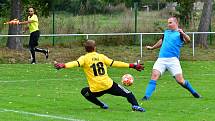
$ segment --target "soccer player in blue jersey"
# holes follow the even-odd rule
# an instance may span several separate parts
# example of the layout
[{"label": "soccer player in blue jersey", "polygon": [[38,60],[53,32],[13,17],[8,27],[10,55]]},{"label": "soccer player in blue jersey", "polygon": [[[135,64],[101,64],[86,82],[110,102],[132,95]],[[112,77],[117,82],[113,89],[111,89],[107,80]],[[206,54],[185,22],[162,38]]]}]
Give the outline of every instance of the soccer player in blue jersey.
[{"label": "soccer player in blue jersey", "polygon": [[180,49],[184,43],[186,43],[190,42],[190,38],[182,29],[178,28],[178,22],[176,18],[174,17],[170,17],[168,20],[168,28],[170,29],[165,30],[164,33],[163,37],[154,45],[152,46],[147,46],[145,47],[149,50],[160,48],[159,56],[158,58],[154,64],[151,77],[151,80],[150,80],[146,89],[145,96],[141,99],[144,100],[148,100],[151,96],[156,87],[156,85],[157,81],[162,74],[167,70],[168,70],[179,84],[190,92],[195,98],[199,98],[201,97],[192,87],[188,80],[185,80],[183,77],[181,66],[179,60],[180,53]]}]

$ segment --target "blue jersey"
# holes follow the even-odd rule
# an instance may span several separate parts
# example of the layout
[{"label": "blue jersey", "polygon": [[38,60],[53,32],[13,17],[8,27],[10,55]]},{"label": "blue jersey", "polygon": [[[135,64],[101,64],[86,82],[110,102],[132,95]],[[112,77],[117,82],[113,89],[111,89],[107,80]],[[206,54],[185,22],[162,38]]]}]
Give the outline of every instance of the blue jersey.
[{"label": "blue jersey", "polygon": [[159,58],[166,58],[175,57],[179,58],[180,54],[180,49],[184,43],[183,38],[178,31],[174,30],[165,30],[162,42],[162,44],[159,55]]}]

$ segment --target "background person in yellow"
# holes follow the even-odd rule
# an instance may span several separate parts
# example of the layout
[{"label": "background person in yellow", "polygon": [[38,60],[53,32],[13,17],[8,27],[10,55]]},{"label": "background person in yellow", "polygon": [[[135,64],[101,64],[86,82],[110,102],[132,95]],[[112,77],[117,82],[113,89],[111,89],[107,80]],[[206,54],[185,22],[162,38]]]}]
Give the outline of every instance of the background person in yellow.
[{"label": "background person in yellow", "polygon": [[114,82],[108,75],[107,70],[107,66],[112,67],[122,67],[133,68],[137,70],[138,71],[140,71],[144,69],[144,67],[138,63],[133,64],[133,63],[130,64],[119,61],[115,61],[109,58],[102,54],[97,53],[96,50],[96,45],[95,41],[91,40],[87,40],[85,44],[85,49],[87,53],[84,55],[78,58],[78,59],[79,60],[66,63],[59,63],[55,61],[54,65],[56,69],[66,68],[79,67],[83,67],[85,74],[86,75],[89,87],[86,87],[81,90],[81,94],[89,101],[99,106],[104,109],[107,109],[108,107],[109,106],[102,102],[96,97],[99,97],[107,93],[113,95],[126,97],[128,101],[132,106],[132,110],[136,111],[145,112],[144,108],[140,107],[135,97],[132,93],[132,92],[128,90],[122,86]]},{"label": "background person in yellow", "polygon": [[28,24],[28,27],[25,28],[25,31],[29,29],[30,33],[29,48],[29,49],[31,53],[31,64],[35,64],[36,63],[35,52],[39,52],[45,54],[46,59],[48,59],[48,55],[49,51],[46,49],[36,48],[37,45],[38,47],[38,42],[40,34],[39,27],[38,18],[35,12],[35,9],[32,7],[31,6],[28,10],[29,14],[28,19],[27,21],[19,22],[19,24]]}]

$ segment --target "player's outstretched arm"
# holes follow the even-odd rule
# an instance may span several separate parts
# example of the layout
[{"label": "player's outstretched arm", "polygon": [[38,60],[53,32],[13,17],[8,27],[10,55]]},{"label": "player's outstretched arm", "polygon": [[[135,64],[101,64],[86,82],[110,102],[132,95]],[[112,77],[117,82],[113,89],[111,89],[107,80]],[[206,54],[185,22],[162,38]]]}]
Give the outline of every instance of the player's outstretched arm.
[{"label": "player's outstretched arm", "polygon": [[56,61],[54,61],[54,67],[58,70],[64,68],[65,68],[65,64],[63,63],[59,63]]},{"label": "player's outstretched arm", "polygon": [[112,65],[110,66],[115,67],[127,67],[135,69],[138,71],[140,71],[144,70],[144,66],[142,64],[136,63],[131,63],[129,64],[124,62],[118,61],[113,61]]},{"label": "player's outstretched arm", "polygon": [[19,20],[18,19],[15,19],[11,20],[7,22],[3,23],[6,24],[14,25],[12,24],[16,25],[19,24]]},{"label": "player's outstretched arm", "polygon": [[59,63],[56,61],[54,61],[54,67],[59,70],[59,69],[66,68],[78,67],[82,66],[79,64],[83,64],[81,62],[83,61],[79,60],[76,60],[78,61],[74,61],[66,63]]},{"label": "player's outstretched arm", "polygon": [[140,60],[139,60],[135,63],[131,63],[129,64],[129,68],[132,68],[138,70],[136,71],[140,71],[144,70],[144,67],[141,63],[140,65]]},{"label": "player's outstretched arm", "polygon": [[36,21],[28,20],[27,21],[23,21],[18,23],[19,24],[27,24],[35,22]]},{"label": "player's outstretched arm", "polygon": [[131,64],[120,61],[115,61],[111,59],[110,59],[106,56],[104,56],[105,64],[110,66],[111,67],[125,67],[129,68],[127,67],[135,69],[138,71],[144,70],[144,67],[140,64],[139,63],[140,61],[139,60],[135,63],[129,63]]},{"label": "player's outstretched arm", "polygon": [[156,49],[161,47],[162,43],[162,39],[160,39],[155,45],[151,46],[146,46],[146,49],[151,50]]},{"label": "player's outstretched arm", "polygon": [[120,61],[115,61],[111,59],[107,58],[109,57],[104,56],[105,64],[110,66],[111,67],[127,67],[135,69],[138,71],[144,70],[144,68],[140,63],[139,65],[139,60],[135,63],[129,63],[131,64]]}]

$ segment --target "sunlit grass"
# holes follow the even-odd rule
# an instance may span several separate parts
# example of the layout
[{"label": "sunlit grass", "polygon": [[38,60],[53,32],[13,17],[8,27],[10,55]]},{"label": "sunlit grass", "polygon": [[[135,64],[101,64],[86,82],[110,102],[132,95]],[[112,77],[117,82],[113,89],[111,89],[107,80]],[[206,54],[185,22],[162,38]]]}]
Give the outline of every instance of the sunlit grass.
[{"label": "sunlit grass", "polygon": [[[80,93],[80,90],[87,85],[86,79],[83,75],[83,70],[80,68],[76,68],[56,71],[53,67],[53,65],[47,64],[38,64],[34,65],[26,64],[0,64],[0,70],[1,74],[0,81],[0,98],[1,96],[0,105],[0,119],[4,121],[18,121],[16,120],[25,121],[63,121],[63,119],[56,119],[56,116],[63,118],[68,118],[72,120],[99,121],[138,121],[142,120],[151,121],[179,121],[183,120],[190,121],[211,121],[215,119],[214,113],[215,103],[214,93],[215,63],[212,61],[184,61],[181,63],[183,70],[185,79],[189,80],[193,86],[203,97],[202,99],[194,99],[191,94],[175,82],[175,80],[171,77],[169,73],[164,74],[158,82],[156,90],[150,100],[146,102],[139,101],[145,93],[145,89],[150,78],[150,75],[153,62],[145,62],[145,70],[141,73],[131,69],[109,68],[109,75],[115,81],[120,84],[121,76],[126,73],[129,73],[133,75],[135,80],[133,85],[127,88],[133,92],[137,99],[140,105],[146,109],[146,113],[134,112],[131,111],[131,107],[127,100],[121,97],[117,97],[109,95],[105,95],[98,99],[100,99],[109,105],[109,110],[103,110],[85,100]],[[38,115],[32,115],[31,113],[34,113]],[[7,110],[14,110],[12,111],[5,111]]]}]

